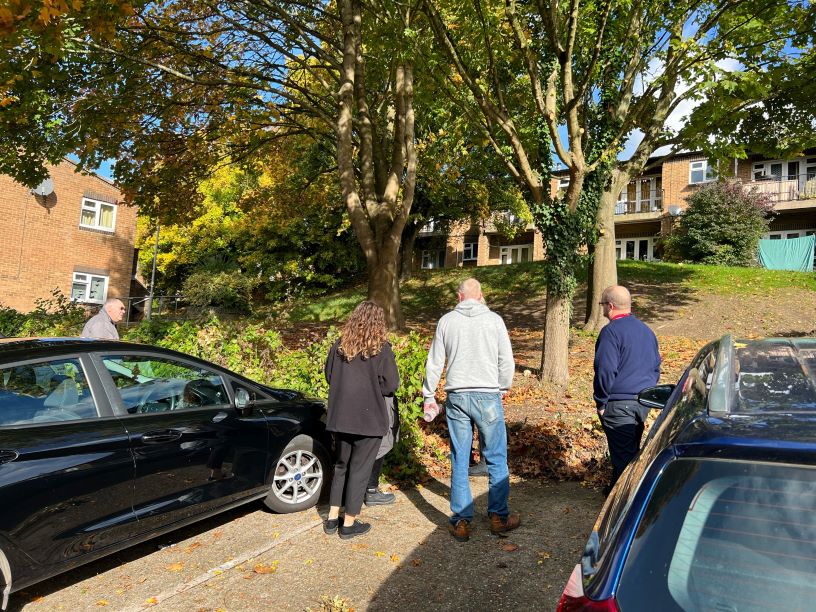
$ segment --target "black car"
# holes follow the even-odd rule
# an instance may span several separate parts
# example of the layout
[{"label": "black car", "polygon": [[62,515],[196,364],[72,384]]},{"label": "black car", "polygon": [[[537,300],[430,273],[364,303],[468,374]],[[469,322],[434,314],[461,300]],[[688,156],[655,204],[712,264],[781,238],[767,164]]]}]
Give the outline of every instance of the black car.
[{"label": "black car", "polygon": [[558,606],[559,612],[597,611],[647,612],[698,611],[737,612],[779,610],[812,610],[816,608],[816,396],[816,339],[736,340],[729,335],[701,349],[676,386],[664,385],[642,391],[638,401],[653,408],[663,408],[640,454],[622,475],[606,502]]},{"label": "black car", "polygon": [[325,431],[325,402],[291,391],[266,387],[208,362],[169,350],[111,340],[53,339],[0,339],[0,574],[4,585],[3,608],[10,592],[183,525],[260,498],[276,512],[294,512],[314,506],[329,475],[330,438]]}]

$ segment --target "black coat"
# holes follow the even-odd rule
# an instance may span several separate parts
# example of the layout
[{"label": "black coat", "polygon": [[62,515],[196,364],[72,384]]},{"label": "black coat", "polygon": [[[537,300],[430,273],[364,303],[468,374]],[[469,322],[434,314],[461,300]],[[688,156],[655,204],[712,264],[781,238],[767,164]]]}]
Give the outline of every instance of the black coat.
[{"label": "black coat", "polygon": [[326,430],[331,431],[373,437],[380,437],[386,434],[389,426],[389,417],[383,396],[393,395],[399,386],[399,375],[391,345],[386,341],[377,355],[364,359],[359,355],[347,362],[338,352],[339,340],[330,349],[324,370],[329,386],[328,416]]}]

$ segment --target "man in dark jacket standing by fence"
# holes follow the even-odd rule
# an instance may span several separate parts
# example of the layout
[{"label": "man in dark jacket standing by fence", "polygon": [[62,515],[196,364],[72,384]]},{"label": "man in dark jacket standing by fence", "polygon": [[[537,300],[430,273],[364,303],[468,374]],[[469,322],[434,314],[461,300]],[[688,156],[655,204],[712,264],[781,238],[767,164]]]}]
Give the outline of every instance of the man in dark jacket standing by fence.
[{"label": "man in dark jacket standing by fence", "polygon": [[613,469],[612,480],[604,493],[608,492],[640,449],[640,443],[649,409],[637,403],[637,395],[641,390],[656,385],[659,379],[661,362],[656,336],[648,326],[631,314],[631,295],[624,286],[614,285],[604,289],[601,303],[604,315],[610,321],[601,331],[596,342],[594,365],[595,374],[593,384],[597,411],[606,435]]}]

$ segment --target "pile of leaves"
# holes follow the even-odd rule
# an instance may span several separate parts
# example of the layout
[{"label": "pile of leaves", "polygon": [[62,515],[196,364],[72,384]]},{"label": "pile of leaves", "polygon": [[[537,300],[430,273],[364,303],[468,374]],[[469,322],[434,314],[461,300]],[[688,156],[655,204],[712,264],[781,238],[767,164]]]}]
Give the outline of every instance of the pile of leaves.
[{"label": "pile of leaves", "polygon": [[[537,332],[520,332],[516,330],[511,333],[516,353],[517,371],[513,388],[504,403],[508,435],[508,462],[511,475],[525,479],[578,480],[599,488],[609,481],[611,470],[607,454],[606,440],[592,400],[592,384],[595,335],[574,331],[570,343],[570,360],[571,379],[567,389],[540,384],[535,377],[532,364],[536,352],[524,348],[537,346],[541,339]],[[427,472],[433,477],[445,477],[450,475],[448,430],[443,415],[422,427],[424,437],[421,458]],[[659,337],[661,355],[663,360],[661,382],[676,382],[684,369],[702,345],[702,341],[673,336]],[[653,411],[646,429],[656,416],[657,412]],[[478,445],[474,438],[474,453]]]}]

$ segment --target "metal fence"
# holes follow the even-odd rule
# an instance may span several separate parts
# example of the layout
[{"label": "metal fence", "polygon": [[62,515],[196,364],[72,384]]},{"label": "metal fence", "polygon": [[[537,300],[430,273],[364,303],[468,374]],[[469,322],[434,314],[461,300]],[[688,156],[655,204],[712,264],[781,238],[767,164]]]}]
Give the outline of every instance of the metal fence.
[{"label": "metal fence", "polygon": [[148,310],[151,318],[159,317],[170,318],[185,318],[187,314],[187,309],[182,295],[154,295],[152,299],[152,305],[150,302],[150,296],[132,296],[120,298],[126,307],[126,314],[125,325],[130,325],[138,322],[148,317]]}]

